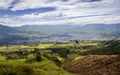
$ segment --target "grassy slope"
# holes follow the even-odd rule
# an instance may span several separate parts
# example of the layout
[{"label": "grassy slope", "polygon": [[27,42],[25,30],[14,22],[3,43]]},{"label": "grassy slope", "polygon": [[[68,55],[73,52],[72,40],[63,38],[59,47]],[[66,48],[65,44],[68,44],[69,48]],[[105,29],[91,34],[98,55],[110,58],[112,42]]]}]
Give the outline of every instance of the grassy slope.
[{"label": "grassy slope", "polygon": [[[33,73],[29,74],[32,75],[73,75],[67,72],[61,68],[60,68],[57,66],[56,66],[54,62],[44,57],[42,57],[42,61],[40,62],[26,63],[26,59],[13,60],[3,61],[5,60],[0,60],[0,75],[2,75],[6,73],[7,73],[6,71],[8,71],[8,73],[9,74],[13,73],[13,75],[15,74],[16,75],[21,75],[19,74],[24,75],[26,74],[24,73],[22,73],[22,72],[21,68],[25,68],[23,67],[27,68],[28,71],[31,70],[29,71],[33,70]],[[17,74],[16,74],[13,72],[17,72]],[[4,56],[0,57],[3,58],[3,57]],[[20,72],[19,70],[20,70],[21,70]]]}]

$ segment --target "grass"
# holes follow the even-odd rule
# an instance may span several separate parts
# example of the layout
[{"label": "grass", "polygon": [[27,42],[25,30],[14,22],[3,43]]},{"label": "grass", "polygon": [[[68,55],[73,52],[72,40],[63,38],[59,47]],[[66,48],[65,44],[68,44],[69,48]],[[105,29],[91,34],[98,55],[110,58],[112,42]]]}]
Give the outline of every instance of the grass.
[{"label": "grass", "polygon": [[74,59],[77,60],[78,60],[86,56],[79,56]]},{"label": "grass", "polygon": [[36,47],[39,48],[48,48],[54,45],[55,44],[40,44]]},{"label": "grass", "polygon": [[[9,70],[11,71],[14,66],[14,68],[18,69],[16,68],[20,66],[21,67],[27,67],[29,69],[31,67],[33,69],[34,73],[33,75],[73,75],[69,73],[56,65],[53,61],[46,58],[47,57],[42,57],[42,61],[38,62],[27,63],[26,60],[28,59],[21,59],[15,60],[1,61],[0,64],[0,68],[2,64],[3,65],[9,65],[13,66],[11,67],[8,66]],[[1,72],[0,72],[0,75],[3,73]],[[0,58],[4,58],[2,57],[0,57]],[[2,71],[2,68],[1,69]]]},{"label": "grass", "polygon": [[66,43],[68,44],[57,44],[53,46],[55,47],[64,47],[73,46],[75,44],[71,43]]},{"label": "grass", "polygon": [[0,63],[2,65],[3,64],[15,66],[21,65],[25,64],[25,59],[20,59],[16,60],[12,60],[2,61]]},{"label": "grass", "polygon": [[6,57],[4,56],[0,56],[0,61],[5,61],[6,59]]},{"label": "grass", "polygon": [[0,51],[16,51],[22,49],[32,49],[36,47],[31,47],[27,45],[9,45],[7,46],[0,46]]},{"label": "grass", "polygon": [[7,47],[5,46],[0,46],[0,51],[6,51]]}]

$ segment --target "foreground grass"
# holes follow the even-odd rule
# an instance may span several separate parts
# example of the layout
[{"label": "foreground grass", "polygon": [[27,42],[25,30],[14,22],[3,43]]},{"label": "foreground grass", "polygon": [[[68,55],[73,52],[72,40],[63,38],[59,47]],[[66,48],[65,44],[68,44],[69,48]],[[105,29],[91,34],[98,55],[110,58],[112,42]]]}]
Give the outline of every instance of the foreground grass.
[{"label": "foreground grass", "polygon": [[41,58],[43,59],[39,62],[26,62],[27,59],[23,59],[13,60],[8,60],[4,61],[6,60],[2,61],[1,59],[0,64],[0,75],[73,75],[69,73],[61,68],[57,66],[56,65],[53,61],[48,59],[44,57]]}]

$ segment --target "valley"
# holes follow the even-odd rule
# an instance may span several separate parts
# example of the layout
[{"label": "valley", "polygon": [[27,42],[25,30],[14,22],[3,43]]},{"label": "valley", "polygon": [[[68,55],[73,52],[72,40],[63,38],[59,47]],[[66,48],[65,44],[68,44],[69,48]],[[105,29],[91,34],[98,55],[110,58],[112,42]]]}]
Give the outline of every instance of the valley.
[{"label": "valley", "polygon": [[0,75],[120,75],[120,0],[0,0]]},{"label": "valley", "polygon": [[120,53],[120,42],[119,40],[103,41],[88,41],[83,40],[83,41],[74,40],[67,43],[42,43],[36,44],[22,45],[24,44],[18,45],[8,45],[0,46],[0,75],[42,75],[50,75],[48,74],[55,75],[98,75],[96,74],[103,75],[107,75],[105,74],[114,75],[119,75],[120,73],[120,69],[119,71],[120,65],[120,59],[119,61]]}]

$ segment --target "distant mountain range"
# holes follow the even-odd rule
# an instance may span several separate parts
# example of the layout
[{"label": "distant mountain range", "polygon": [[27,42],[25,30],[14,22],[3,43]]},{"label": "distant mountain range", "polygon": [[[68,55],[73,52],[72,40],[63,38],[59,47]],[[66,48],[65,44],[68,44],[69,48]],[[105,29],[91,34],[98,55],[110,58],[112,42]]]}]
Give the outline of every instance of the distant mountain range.
[{"label": "distant mountain range", "polygon": [[0,25],[0,45],[9,44],[28,44],[32,43],[47,42],[66,42],[70,40],[107,40],[115,38],[119,39],[120,37],[120,24],[108,24],[110,25],[104,24],[89,24],[87,25],[82,26],[78,25],[25,25],[18,27],[10,27],[2,25]]}]

